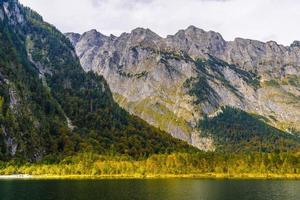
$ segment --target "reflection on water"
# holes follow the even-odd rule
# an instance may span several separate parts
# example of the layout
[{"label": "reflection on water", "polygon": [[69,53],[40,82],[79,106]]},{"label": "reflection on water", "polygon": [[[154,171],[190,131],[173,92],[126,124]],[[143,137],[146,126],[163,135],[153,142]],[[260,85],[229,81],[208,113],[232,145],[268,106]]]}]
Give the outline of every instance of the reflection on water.
[{"label": "reflection on water", "polygon": [[29,181],[15,180],[0,181],[0,199],[7,200],[45,200],[57,200],[61,199],[66,200],[90,200],[94,199],[105,200],[235,200],[233,199],[242,200],[300,200],[300,181],[266,180],[209,180],[187,179],[159,179],[157,180],[63,180],[65,181],[57,180],[33,180]]}]

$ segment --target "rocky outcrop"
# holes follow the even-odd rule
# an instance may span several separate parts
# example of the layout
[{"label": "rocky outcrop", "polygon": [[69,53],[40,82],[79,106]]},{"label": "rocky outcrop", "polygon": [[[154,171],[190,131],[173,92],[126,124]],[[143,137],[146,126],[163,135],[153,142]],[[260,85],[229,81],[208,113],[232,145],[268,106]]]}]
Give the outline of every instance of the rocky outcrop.
[{"label": "rocky outcrop", "polygon": [[79,41],[81,35],[76,33],[67,33],[65,34],[71,42],[73,46],[77,44]]},{"label": "rocky outcrop", "polygon": [[190,26],[185,30],[181,30],[177,32],[174,36],[168,36],[165,40],[165,49],[173,51],[183,51],[195,59],[200,58],[198,57],[203,57],[207,58],[208,54],[212,55],[216,55],[224,51],[227,45],[226,41],[223,38],[219,33],[211,31],[207,32],[194,26]]},{"label": "rocky outcrop", "polygon": [[1,9],[0,10],[0,19],[3,20],[4,20],[5,15],[7,17],[8,21],[11,25],[18,25],[25,23],[24,15],[23,14],[20,8],[20,5],[18,1],[16,0],[5,0],[7,1],[3,1],[3,4]]},{"label": "rocky outcrop", "polygon": [[214,144],[211,138],[202,136],[196,126],[198,122],[204,115],[215,116],[222,106],[229,106],[238,108],[248,112],[265,116],[270,124],[284,130],[300,130],[299,76],[300,70],[300,46],[298,41],[287,47],[273,42],[262,43],[258,41],[238,38],[229,42],[225,41],[220,34],[212,31],[207,32],[190,25],[186,30],[181,30],[174,35],[163,38],[148,29],[138,28],[129,33],[123,33],[120,37],[106,36],[94,30],[87,32],[80,36],[72,33],[66,34],[75,47],[78,56],[85,71],[93,71],[104,76],[108,83],[118,103],[130,112],[141,117],[150,123],[168,132],[176,137],[187,141],[200,149],[207,150],[214,150]]}]

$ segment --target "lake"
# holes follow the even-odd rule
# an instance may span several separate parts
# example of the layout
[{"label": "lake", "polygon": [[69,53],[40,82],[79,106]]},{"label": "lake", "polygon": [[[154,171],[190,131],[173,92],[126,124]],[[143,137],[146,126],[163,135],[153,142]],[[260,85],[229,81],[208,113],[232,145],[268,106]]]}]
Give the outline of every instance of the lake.
[{"label": "lake", "polygon": [[167,179],[127,180],[124,179],[120,180],[0,180],[0,199],[3,200],[92,200],[181,200],[269,200],[300,200],[300,181],[290,180],[210,180],[188,179]]}]

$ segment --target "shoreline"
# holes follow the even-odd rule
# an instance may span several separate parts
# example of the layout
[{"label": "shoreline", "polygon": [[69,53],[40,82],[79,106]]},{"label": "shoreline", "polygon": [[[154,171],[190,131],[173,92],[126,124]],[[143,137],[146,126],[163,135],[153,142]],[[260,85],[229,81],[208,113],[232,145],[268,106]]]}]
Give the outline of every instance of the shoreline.
[{"label": "shoreline", "polygon": [[197,179],[228,180],[300,180],[300,174],[238,174],[234,175],[230,174],[183,174],[179,175],[171,174],[158,174],[140,175],[142,174],[130,175],[123,174],[115,175],[46,175],[48,174],[42,175],[15,174],[17,175],[0,175],[0,180],[96,180],[130,179],[142,179],[140,180],[147,179]]}]

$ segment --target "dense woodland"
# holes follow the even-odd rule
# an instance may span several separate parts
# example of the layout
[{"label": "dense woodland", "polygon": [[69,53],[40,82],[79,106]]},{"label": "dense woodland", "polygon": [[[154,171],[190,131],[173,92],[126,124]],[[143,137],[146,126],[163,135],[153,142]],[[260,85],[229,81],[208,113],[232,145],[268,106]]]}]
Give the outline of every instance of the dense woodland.
[{"label": "dense woodland", "polygon": [[104,177],[107,176],[141,177],[162,176],[162,177],[170,175],[177,176],[197,176],[218,177],[222,178],[227,177],[260,177],[264,178],[269,177],[282,177],[299,178],[300,168],[300,154],[282,153],[249,153],[235,154],[213,153],[197,152],[199,153],[178,153],[154,155],[147,158],[141,158],[137,160],[127,156],[120,156],[112,155],[102,156],[89,153],[81,154],[71,157],[67,157],[59,163],[53,164],[49,164],[49,162],[44,162],[33,164],[28,163],[26,164],[12,161],[8,163],[0,162],[0,174],[20,174],[39,175],[60,176],[77,175],[100,176]]},{"label": "dense woodland", "polygon": [[223,107],[218,116],[212,118],[204,117],[204,119],[199,122],[198,126],[203,135],[210,135],[217,141],[218,151],[225,152],[230,152],[234,153],[239,152],[260,152],[264,153],[281,152],[286,152],[290,151],[295,152],[300,152],[300,138],[277,129],[271,126],[266,123],[267,119],[257,115],[247,113],[239,109],[228,107]]}]

